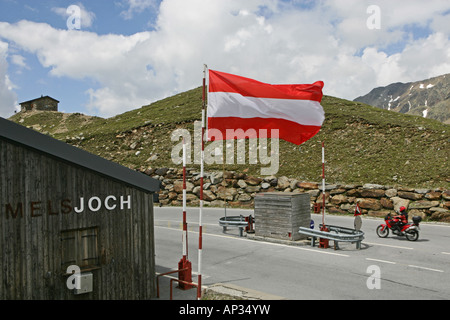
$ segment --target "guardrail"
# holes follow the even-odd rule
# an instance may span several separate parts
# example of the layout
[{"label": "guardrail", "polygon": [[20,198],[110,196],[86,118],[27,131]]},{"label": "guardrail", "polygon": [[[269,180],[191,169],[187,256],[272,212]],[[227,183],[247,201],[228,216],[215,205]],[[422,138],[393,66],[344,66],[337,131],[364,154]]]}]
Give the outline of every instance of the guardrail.
[{"label": "guardrail", "polygon": [[[311,238],[311,246],[314,246],[317,238],[329,239],[334,241],[334,248],[335,250],[339,249],[338,242],[347,242],[356,243],[356,249],[361,249],[361,242],[364,238],[364,232],[357,230],[338,226],[326,225],[329,231],[330,232],[316,230],[303,227],[299,227],[299,233],[310,236]],[[322,228],[322,223],[319,227]]]},{"label": "guardrail", "polygon": [[239,216],[229,216],[223,217],[219,219],[219,225],[223,227],[223,232],[225,233],[228,227],[238,227],[239,229],[239,236],[242,237],[243,235],[243,231],[249,232],[253,232],[253,224],[256,220],[251,215],[247,217],[241,215]]}]

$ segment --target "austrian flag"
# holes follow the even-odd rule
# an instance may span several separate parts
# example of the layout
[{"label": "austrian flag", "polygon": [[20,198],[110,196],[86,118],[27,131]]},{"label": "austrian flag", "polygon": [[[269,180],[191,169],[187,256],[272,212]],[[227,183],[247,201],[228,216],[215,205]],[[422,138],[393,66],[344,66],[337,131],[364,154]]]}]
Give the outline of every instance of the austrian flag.
[{"label": "austrian flag", "polygon": [[[322,90],[325,83],[321,81],[310,84],[273,85],[260,82],[255,80],[213,70],[209,70],[208,111],[208,134],[209,140],[237,139],[250,138],[268,138],[275,137],[299,145],[310,139],[320,131],[324,118],[324,111],[320,103],[323,96]],[[226,131],[238,133],[230,138]],[[211,134],[216,130],[222,134]]]}]

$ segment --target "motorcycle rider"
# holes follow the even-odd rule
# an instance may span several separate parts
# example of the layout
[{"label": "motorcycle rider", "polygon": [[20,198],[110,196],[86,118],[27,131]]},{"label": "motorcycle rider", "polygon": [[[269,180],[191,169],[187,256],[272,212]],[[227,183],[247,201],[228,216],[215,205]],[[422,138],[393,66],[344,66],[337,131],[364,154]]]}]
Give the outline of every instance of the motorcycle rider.
[{"label": "motorcycle rider", "polygon": [[395,224],[394,228],[400,232],[404,225],[406,225],[408,222],[408,215],[405,207],[403,206],[402,205],[399,209],[399,212],[400,214],[396,216],[394,216],[394,219],[396,219],[399,221]]}]

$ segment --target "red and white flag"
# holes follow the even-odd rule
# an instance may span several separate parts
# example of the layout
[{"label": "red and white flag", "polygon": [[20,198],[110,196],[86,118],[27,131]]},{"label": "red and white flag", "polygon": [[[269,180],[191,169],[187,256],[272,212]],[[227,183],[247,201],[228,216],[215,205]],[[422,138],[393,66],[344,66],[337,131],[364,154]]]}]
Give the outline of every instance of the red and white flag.
[{"label": "red and white flag", "polygon": [[[209,140],[222,140],[227,140],[227,129],[237,132],[245,132],[242,137],[236,136],[230,139],[260,138],[271,138],[271,130],[277,129],[279,133],[276,137],[298,145],[302,144],[317,134],[320,130],[325,117],[321,102],[323,95],[322,91],[324,83],[320,81],[310,84],[271,85],[247,78],[217,71],[209,70],[208,109],[207,107]],[[222,135],[211,135],[212,130],[218,130]],[[253,132],[256,136],[247,135]]]}]

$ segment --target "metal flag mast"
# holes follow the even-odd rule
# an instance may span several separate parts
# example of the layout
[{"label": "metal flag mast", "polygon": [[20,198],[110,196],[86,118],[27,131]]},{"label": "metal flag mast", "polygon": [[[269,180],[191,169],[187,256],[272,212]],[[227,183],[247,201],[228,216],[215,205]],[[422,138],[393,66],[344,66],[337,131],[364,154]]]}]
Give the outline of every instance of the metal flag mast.
[{"label": "metal flag mast", "polygon": [[204,137],[206,129],[206,80],[207,66],[208,65],[204,64],[204,69],[202,97],[202,115],[201,146],[201,157],[200,190],[199,215],[199,235],[198,258],[198,274],[197,299],[200,300],[201,298],[202,272],[202,225],[203,203],[203,196],[204,174]]},{"label": "metal flag mast", "polygon": [[[322,224],[320,230],[321,231],[329,232],[329,229],[326,227],[325,222],[325,200],[326,196],[325,181],[325,152],[324,141],[322,141]],[[322,248],[328,248],[329,244],[329,240],[325,238],[320,238],[319,241],[319,247]]]},{"label": "metal flag mast", "polygon": [[183,221],[182,244],[182,259],[178,262],[179,272],[179,280],[182,280],[184,282],[180,282],[179,287],[184,290],[190,289],[192,286],[186,283],[192,282],[192,265],[188,258],[188,237],[187,233],[186,210],[186,142],[183,136]]},{"label": "metal flag mast", "polygon": [[325,152],[324,143],[322,140],[322,190],[323,194],[322,205],[322,223],[325,228],[325,220],[324,222],[325,216]]}]

